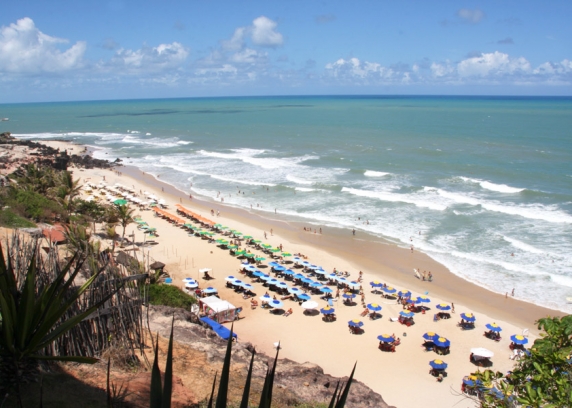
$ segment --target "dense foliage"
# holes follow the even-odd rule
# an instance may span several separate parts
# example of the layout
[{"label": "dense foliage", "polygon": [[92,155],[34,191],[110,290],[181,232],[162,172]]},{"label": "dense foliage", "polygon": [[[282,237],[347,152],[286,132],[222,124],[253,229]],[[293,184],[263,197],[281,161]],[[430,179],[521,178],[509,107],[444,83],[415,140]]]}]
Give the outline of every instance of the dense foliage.
[{"label": "dense foliage", "polygon": [[473,373],[483,381],[483,396],[480,404],[484,407],[516,407],[521,406],[532,407],[561,408],[572,407],[572,314],[561,318],[555,317],[541,318],[537,323],[539,329],[544,330],[540,338],[535,341],[530,350],[508,375],[498,372],[488,371]]},{"label": "dense foliage", "polygon": [[196,302],[195,298],[183,292],[182,290],[175,286],[162,284],[151,284],[149,287],[149,300],[152,305],[163,305],[173,307],[188,309]]}]

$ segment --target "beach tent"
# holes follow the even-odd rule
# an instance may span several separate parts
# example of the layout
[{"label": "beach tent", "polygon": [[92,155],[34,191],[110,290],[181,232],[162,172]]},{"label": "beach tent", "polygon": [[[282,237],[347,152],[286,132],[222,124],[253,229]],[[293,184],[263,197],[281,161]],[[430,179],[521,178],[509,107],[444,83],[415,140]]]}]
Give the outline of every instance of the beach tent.
[{"label": "beach tent", "polygon": [[230,303],[215,296],[210,296],[203,298],[199,299],[199,306],[202,312],[206,315],[211,319],[219,323],[222,323],[236,320],[236,314],[237,314],[235,306]]}]

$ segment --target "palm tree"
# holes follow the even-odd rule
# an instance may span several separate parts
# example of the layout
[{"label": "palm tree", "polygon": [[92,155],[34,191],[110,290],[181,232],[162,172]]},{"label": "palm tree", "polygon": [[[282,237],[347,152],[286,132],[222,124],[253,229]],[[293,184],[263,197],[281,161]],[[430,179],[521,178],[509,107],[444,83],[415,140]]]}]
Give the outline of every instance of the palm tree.
[{"label": "palm tree", "polygon": [[122,242],[123,243],[126,231],[126,227],[130,224],[134,222],[133,213],[134,215],[135,210],[130,208],[128,205],[119,205],[116,210],[117,216],[119,220],[120,225],[123,227]]}]

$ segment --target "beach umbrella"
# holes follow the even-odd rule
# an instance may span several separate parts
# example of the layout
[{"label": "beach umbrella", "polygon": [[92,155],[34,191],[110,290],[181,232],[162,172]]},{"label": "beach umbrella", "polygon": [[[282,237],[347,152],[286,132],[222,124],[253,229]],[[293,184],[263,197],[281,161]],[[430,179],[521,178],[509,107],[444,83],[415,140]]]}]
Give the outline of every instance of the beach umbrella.
[{"label": "beach umbrella", "polygon": [[390,343],[394,342],[396,340],[390,335],[388,334],[378,335],[377,339],[381,341],[381,342]]},{"label": "beach umbrella", "polygon": [[474,322],[476,321],[476,317],[471,313],[461,313],[460,316],[463,319],[469,322]]},{"label": "beach umbrella", "polygon": [[382,283],[378,281],[374,281],[370,282],[370,285],[375,288],[383,287],[383,283]]},{"label": "beach umbrella", "polygon": [[277,287],[283,289],[288,289],[288,284],[284,282],[278,282],[280,283],[276,284]]},{"label": "beach umbrella", "polygon": [[372,311],[376,312],[382,310],[382,307],[379,305],[375,303],[371,303],[367,305],[367,308]]},{"label": "beach umbrella", "polygon": [[354,327],[358,327],[358,328],[363,326],[364,325],[363,322],[357,319],[353,319],[355,320],[351,320],[348,322],[349,326]]},{"label": "beach umbrella", "polygon": [[288,269],[286,270],[284,270],[283,273],[285,275],[293,275],[295,274],[292,270]]},{"label": "beach umbrella", "polygon": [[257,270],[253,272],[253,276],[260,277],[260,278],[264,276],[267,276],[262,272]]},{"label": "beach umbrella", "polygon": [[309,300],[304,302],[301,305],[301,307],[308,310],[312,309],[316,309],[318,307],[318,303],[314,301]]},{"label": "beach umbrella", "polygon": [[356,297],[356,295],[351,293],[344,293],[342,296],[346,299],[352,299]]},{"label": "beach umbrella", "polygon": [[398,294],[400,296],[406,298],[411,296],[411,292],[407,290],[402,290],[404,291],[399,291]]},{"label": "beach umbrella", "polygon": [[218,223],[213,225],[215,226],[213,227],[217,228],[222,227],[222,224]]},{"label": "beach umbrella", "polygon": [[349,288],[352,289],[360,289],[361,285],[360,283],[353,281],[352,281],[348,283]]},{"label": "beach umbrella", "polygon": [[259,262],[262,261],[266,260],[266,258],[262,257],[258,256],[260,257],[255,257],[255,261]]},{"label": "beach umbrella", "polygon": [[281,252],[281,249],[277,247],[275,248],[268,249],[270,250],[270,252],[274,253]]},{"label": "beach umbrella", "polygon": [[305,301],[307,301],[311,299],[311,296],[307,295],[309,294],[300,293],[302,294],[297,294],[298,299]]},{"label": "beach umbrella", "polygon": [[186,278],[185,279],[184,277],[183,282],[192,282],[196,281],[192,278],[188,277]]},{"label": "beach umbrella", "polygon": [[430,300],[427,296],[421,295],[423,296],[418,296],[418,300],[419,299],[421,303],[429,303],[430,301]]},{"label": "beach umbrella", "polygon": [[270,263],[269,261],[268,266],[273,267],[280,266],[280,264],[274,261],[271,262]]},{"label": "beach umbrella", "polygon": [[281,301],[277,300],[273,300],[269,302],[269,305],[274,308],[281,308],[283,307],[283,303]]},{"label": "beach umbrella", "polygon": [[217,293],[218,291],[217,289],[212,287],[207,287],[209,288],[203,289],[203,293]]},{"label": "beach umbrella", "polygon": [[430,361],[429,364],[431,367],[437,370],[442,370],[446,369],[448,365],[446,363],[439,359],[437,359]]},{"label": "beach umbrella", "polygon": [[246,251],[244,250],[239,250],[241,251],[236,251],[235,254],[236,255],[242,256],[246,254]]},{"label": "beach umbrella", "polygon": [[331,314],[335,313],[335,309],[328,306],[327,307],[320,309],[320,312],[325,315]]},{"label": "beach umbrella", "polygon": [[339,277],[337,275],[335,279],[339,282],[344,284],[348,284],[349,282],[346,278],[342,277]]},{"label": "beach umbrella", "polygon": [[263,248],[268,249],[272,247],[270,244],[262,244],[262,246]]},{"label": "beach umbrella", "polygon": [[301,264],[307,267],[310,267],[311,265],[311,263],[307,261],[302,261]]},{"label": "beach umbrella", "polygon": [[203,274],[209,272],[213,270],[210,268],[201,268],[203,269],[199,269],[199,273]]},{"label": "beach umbrella", "polygon": [[283,266],[275,266],[272,268],[276,271],[281,272],[286,270],[287,269]]},{"label": "beach umbrella", "polygon": [[247,290],[251,290],[253,289],[253,285],[247,283],[243,283],[242,285],[244,289],[245,288]]},{"label": "beach umbrella", "polygon": [[268,279],[267,282],[270,285],[275,285],[279,283],[280,281],[274,278],[270,278],[272,279]]},{"label": "beach umbrella", "polygon": [[498,324],[494,323],[487,323],[485,327],[494,332],[498,332],[502,331],[502,329]]},{"label": "beach umbrella", "polygon": [[228,245],[228,248],[233,250],[238,248],[238,246],[236,245]]},{"label": "beach umbrella", "polygon": [[254,240],[251,242],[258,244],[262,241],[260,240]]},{"label": "beach umbrella", "polygon": [[314,288],[318,288],[322,286],[323,285],[319,282],[314,282],[309,285]]},{"label": "beach umbrella", "polygon": [[252,239],[253,237],[249,235],[244,235],[243,238],[246,239]]},{"label": "beach umbrella", "polygon": [[233,284],[238,286],[242,286],[243,284],[243,282],[241,280],[237,279],[235,279],[235,280],[231,282]]},{"label": "beach umbrella", "polygon": [[292,294],[299,294],[303,292],[298,288],[292,287],[290,288],[288,288],[288,292]]},{"label": "beach umbrella", "polygon": [[301,279],[302,282],[310,285],[311,284],[315,282],[311,279],[304,277],[302,278]]},{"label": "beach umbrella", "polygon": [[316,269],[314,272],[317,274],[321,275],[325,275],[327,272],[325,270],[321,269]]},{"label": "beach umbrella", "polygon": [[280,255],[283,257],[288,257],[292,256],[292,254],[287,252],[284,252]]},{"label": "beach umbrella", "polygon": [[264,275],[260,276],[260,280],[261,279],[265,281],[268,281],[272,279],[274,279],[269,276],[270,275],[262,274]]},{"label": "beach umbrella", "polygon": [[465,376],[462,381],[466,385],[472,387],[476,385],[480,385],[483,383],[479,380],[477,380],[476,376]]},{"label": "beach umbrella", "polygon": [[185,288],[191,289],[195,289],[198,288],[199,284],[195,281],[191,282],[186,282],[185,284]]},{"label": "beach umbrella", "polygon": [[413,317],[415,314],[412,312],[410,312],[400,311],[399,314],[404,317],[409,318]]},{"label": "beach umbrella", "polygon": [[231,282],[235,280],[237,279],[235,277],[231,275],[232,276],[228,276],[224,279],[226,280],[224,281]]},{"label": "beach umbrella", "polygon": [[436,308],[440,310],[446,311],[451,309],[451,306],[445,303],[441,303],[437,305],[436,304]]},{"label": "beach umbrella", "polygon": [[524,345],[528,343],[528,339],[521,335],[512,335],[510,338],[512,342],[518,345]]},{"label": "beach umbrella", "polygon": [[123,199],[118,199],[114,201],[113,200],[113,204],[117,205],[118,206],[123,206],[127,204],[128,202],[127,200]]},{"label": "beach umbrella", "polygon": [[269,295],[265,294],[265,295],[259,297],[260,300],[263,301],[268,302],[274,299]]},{"label": "beach umbrella", "polygon": [[254,265],[250,264],[242,264],[243,268],[244,268],[250,271],[256,271],[257,269],[258,268]]},{"label": "beach umbrella", "polygon": [[433,341],[436,346],[441,347],[446,347],[450,346],[450,341],[447,339],[443,337],[439,337],[433,340]]},{"label": "beach umbrella", "polygon": [[215,242],[219,243],[217,244],[221,244],[223,245],[228,243],[228,241],[224,239],[217,239]]},{"label": "beach umbrella", "polygon": [[439,335],[434,332],[428,332],[423,335],[423,338],[429,341],[434,341],[435,339],[440,337]]},{"label": "beach umbrella", "polygon": [[245,253],[244,256],[248,258],[254,258],[255,256],[255,254],[251,253]]},{"label": "beach umbrella", "polygon": [[479,347],[477,348],[471,348],[471,350],[470,350],[473,355],[485,358],[492,358],[494,355],[494,353],[486,348]]},{"label": "beach umbrella", "polygon": [[327,294],[328,293],[332,293],[333,291],[333,290],[325,286],[320,288],[320,291]]},{"label": "beach umbrella", "polygon": [[396,289],[392,287],[387,286],[382,288],[383,291],[389,294],[393,294],[394,293],[398,291]]},{"label": "beach umbrella", "polygon": [[409,303],[414,304],[419,304],[421,303],[421,299],[420,301],[419,297],[413,297],[415,298],[410,298],[406,301]]},{"label": "beach umbrella", "polygon": [[294,275],[294,278],[299,279],[305,279],[307,278],[303,275],[299,273],[298,273]]}]

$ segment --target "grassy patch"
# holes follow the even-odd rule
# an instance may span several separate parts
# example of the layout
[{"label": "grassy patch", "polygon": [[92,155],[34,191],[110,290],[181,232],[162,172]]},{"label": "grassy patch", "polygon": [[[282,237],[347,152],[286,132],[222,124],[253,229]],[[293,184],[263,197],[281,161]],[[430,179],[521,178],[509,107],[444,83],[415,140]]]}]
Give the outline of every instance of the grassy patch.
[{"label": "grassy patch", "polygon": [[32,228],[37,226],[30,221],[16,214],[10,209],[0,211],[0,226],[10,228]]},{"label": "grassy patch", "polygon": [[149,286],[149,300],[152,305],[162,305],[179,308],[190,309],[192,304],[196,303],[196,298],[185,293],[182,290],[175,286],[162,284],[153,284]]}]

